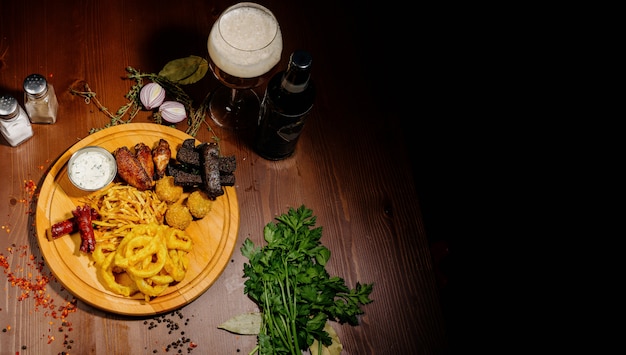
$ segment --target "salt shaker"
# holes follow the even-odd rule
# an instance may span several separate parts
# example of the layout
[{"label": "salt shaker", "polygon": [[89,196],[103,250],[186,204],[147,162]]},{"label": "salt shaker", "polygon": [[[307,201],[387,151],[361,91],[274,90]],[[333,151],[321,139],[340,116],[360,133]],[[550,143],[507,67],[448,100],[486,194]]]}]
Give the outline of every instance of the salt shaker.
[{"label": "salt shaker", "polygon": [[31,74],[25,78],[23,84],[24,92],[24,107],[32,123],[55,124],[57,117],[58,103],[54,88],[53,86],[46,81],[45,77],[39,74]]},{"label": "salt shaker", "polygon": [[309,52],[302,50],[297,50],[291,54],[287,70],[277,73],[268,83],[261,107],[255,141],[255,150],[262,157],[269,160],[280,160],[291,156],[294,152],[305,123],[313,105],[316,94],[314,85],[310,77],[312,58]]},{"label": "salt shaker", "polygon": [[14,147],[24,142],[33,136],[33,130],[26,112],[24,111],[15,98],[9,95],[0,95],[0,131],[9,144]]}]

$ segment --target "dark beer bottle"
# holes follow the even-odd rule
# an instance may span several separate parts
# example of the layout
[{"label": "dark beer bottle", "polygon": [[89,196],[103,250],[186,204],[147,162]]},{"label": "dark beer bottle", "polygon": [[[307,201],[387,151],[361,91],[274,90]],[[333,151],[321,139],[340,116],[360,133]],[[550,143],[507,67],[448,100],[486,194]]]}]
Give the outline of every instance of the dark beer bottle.
[{"label": "dark beer bottle", "polygon": [[310,77],[312,58],[309,52],[302,50],[297,50],[291,54],[287,70],[275,74],[268,84],[261,106],[255,140],[255,150],[261,157],[271,160],[280,160],[292,156],[306,120],[312,108],[315,97],[315,87]]}]

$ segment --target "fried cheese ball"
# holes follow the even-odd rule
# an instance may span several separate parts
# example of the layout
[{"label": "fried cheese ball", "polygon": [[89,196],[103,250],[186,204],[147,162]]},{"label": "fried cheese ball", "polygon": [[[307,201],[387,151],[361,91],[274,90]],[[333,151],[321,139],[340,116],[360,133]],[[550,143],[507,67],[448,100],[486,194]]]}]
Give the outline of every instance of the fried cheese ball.
[{"label": "fried cheese ball", "polygon": [[187,207],[181,204],[174,204],[169,206],[165,214],[165,221],[170,227],[179,229],[184,231],[188,227],[192,221],[193,217]]},{"label": "fried cheese ball", "polygon": [[212,205],[213,201],[208,198],[207,194],[199,190],[195,190],[189,195],[187,199],[187,206],[192,216],[196,218],[200,219],[204,217],[210,212]]},{"label": "fried cheese ball", "polygon": [[181,196],[183,192],[183,187],[181,186],[175,185],[173,176],[165,176],[157,181],[155,187],[155,192],[160,200],[168,203],[169,204],[175,203]]}]

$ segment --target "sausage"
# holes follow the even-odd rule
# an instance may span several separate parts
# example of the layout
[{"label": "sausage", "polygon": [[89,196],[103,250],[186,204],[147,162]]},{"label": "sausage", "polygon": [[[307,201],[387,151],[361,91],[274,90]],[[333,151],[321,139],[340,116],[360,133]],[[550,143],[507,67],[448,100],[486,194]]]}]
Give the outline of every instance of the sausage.
[{"label": "sausage", "polygon": [[71,211],[74,216],[80,235],[81,239],[80,251],[90,253],[95,250],[95,237],[92,222],[91,208],[87,205],[83,206],[84,207],[78,206],[75,210]]},{"label": "sausage", "polygon": [[75,226],[74,217],[66,220],[59,222],[51,226],[50,230],[50,234],[48,236],[50,240],[58,238],[61,236],[75,232]]},{"label": "sausage", "polygon": [[[51,240],[61,237],[61,236],[78,232],[78,226],[75,219],[77,218],[73,217],[66,220],[57,223],[51,226],[50,231],[48,235],[48,239]],[[99,213],[95,209],[91,208],[91,219],[99,219],[100,217]]]}]

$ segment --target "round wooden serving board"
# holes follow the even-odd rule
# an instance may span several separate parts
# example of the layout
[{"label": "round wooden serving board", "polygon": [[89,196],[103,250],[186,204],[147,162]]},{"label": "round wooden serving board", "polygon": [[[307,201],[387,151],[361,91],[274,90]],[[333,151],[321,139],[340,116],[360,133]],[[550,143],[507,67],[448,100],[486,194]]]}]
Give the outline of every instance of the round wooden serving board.
[{"label": "round wooden serving board", "polygon": [[237,241],[240,215],[235,187],[225,187],[225,194],[215,199],[210,213],[202,219],[192,222],[186,231],[193,240],[193,249],[189,255],[189,268],[184,279],[176,285],[171,286],[160,295],[147,302],[140,293],[130,297],[121,296],[107,290],[99,280],[91,255],[79,251],[80,237],[78,233],[61,237],[51,241],[46,237],[51,225],[72,217],[71,211],[82,204],[82,199],[90,193],[80,190],[73,186],[67,175],[67,163],[72,154],[82,147],[91,145],[100,146],[112,152],[120,146],[126,146],[132,151],[135,144],[143,142],[152,148],[160,138],[169,141],[173,159],[181,143],[186,139],[194,138],[179,130],[152,123],[130,123],[104,129],[86,137],[67,150],[54,164],[41,185],[36,213],[36,228],[38,242],[46,262],[57,279],[79,299],[97,308],[114,313],[126,315],[155,315],[176,309],[193,301],[209,288],[221,274],[230,260]]}]

